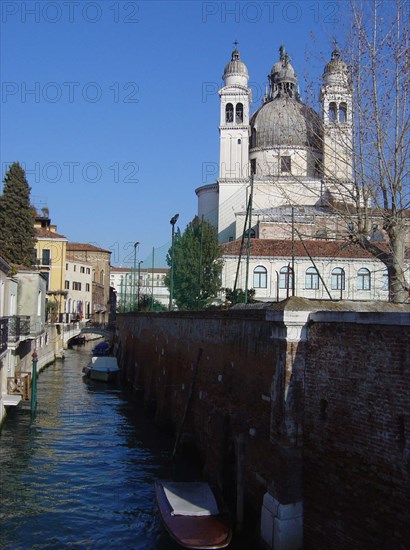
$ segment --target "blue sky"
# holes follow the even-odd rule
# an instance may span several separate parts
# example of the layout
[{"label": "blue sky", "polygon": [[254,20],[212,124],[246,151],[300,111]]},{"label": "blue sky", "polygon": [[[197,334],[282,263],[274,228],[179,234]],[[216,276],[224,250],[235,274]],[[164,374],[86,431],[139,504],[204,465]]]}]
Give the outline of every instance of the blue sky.
[{"label": "blue sky", "polygon": [[133,243],[139,241],[138,259],[147,260],[154,246],[158,259],[170,245],[171,230],[170,219],[176,212],[180,214],[178,225],[182,232],[198,210],[195,188],[213,181],[219,154],[219,99],[217,93],[224,67],[230,59],[234,40],[238,40],[242,59],[247,64],[255,99],[251,110],[257,109],[272,65],[277,60],[279,45],[285,44],[299,77],[303,96],[305,75],[318,83],[325,61],[330,58],[333,37],[343,19],[343,3],[314,1],[290,2],[189,1],[173,2],[63,0],[59,1],[3,1],[1,5],[1,84],[0,155],[2,180],[9,162],[18,161],[25,166],[31,189],[32,202],[39,208],[47,205],[53,222],[70,241],[88,242],[112,250],[112,265],[129,265],[133,255]]}]

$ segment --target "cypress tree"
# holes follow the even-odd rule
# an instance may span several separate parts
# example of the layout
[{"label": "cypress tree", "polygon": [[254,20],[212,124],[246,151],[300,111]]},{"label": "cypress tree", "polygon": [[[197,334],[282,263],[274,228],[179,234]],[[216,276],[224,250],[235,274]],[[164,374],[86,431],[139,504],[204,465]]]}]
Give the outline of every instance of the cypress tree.
[{"label": "cypress tree", "polygon": [[10,167],[6,174],[3,184],[3,192],[0,198],[0,255],[4,257],[8,262],[29,267],[33,265],[34,261],[35,230],[34,227],[34,213],[30,203],[30,189],[23,169],[18,162],[14,162]]}]

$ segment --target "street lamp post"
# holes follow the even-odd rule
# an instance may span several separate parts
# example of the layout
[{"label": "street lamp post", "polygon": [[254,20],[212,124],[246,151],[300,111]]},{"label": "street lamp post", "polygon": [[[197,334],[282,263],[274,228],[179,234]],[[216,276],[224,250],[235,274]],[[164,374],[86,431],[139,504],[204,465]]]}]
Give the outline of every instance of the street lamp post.
[{"label": "street lamp post", "polygon": [[[135,242],[134,245],[134,265],[132,283],[132,302],[130,302],[135,304],[136,291],[135,293],[136,284],[135,286],[136,266],[136,252],[137,248],[140,243],[139,242]],[[134,304],[133,310],[135,311],[135,306]]]},{"label": "street lamp post", "polygon": [[137,309],[139,312],[140,294],[140,275],[141,265],[143,262],[144,261],[139,261],[138,264],[138,272],[137,291]]},{"label": "street lamp post", "polygon": [[178,213],[171,218],[170,223],[172,227],[171,253],[171,268],[170,289],[169,310],[172,311],[173,307],[173,297],[174,275],[174,233],[175,225],[179,217]]}]

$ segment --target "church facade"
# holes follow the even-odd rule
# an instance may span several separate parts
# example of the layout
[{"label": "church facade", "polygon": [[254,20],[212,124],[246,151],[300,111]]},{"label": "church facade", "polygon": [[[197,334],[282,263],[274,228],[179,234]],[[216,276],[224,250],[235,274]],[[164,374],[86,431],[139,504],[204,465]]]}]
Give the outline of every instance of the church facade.
[{"label": "church facade", "polygon": [[[296,73],[285,48],[280,46],[278,61],[274,63],[268,78],[269,83],[260,107],[251,115],[252,95],[247,67],[235,48],[223,74],[223,86],[220,90],[220,151],[219,176],[216,182],[196,189],[199,215],[217,227],[219,240],[224,250],[223,287],[253,288],[257,299],[268,301],[278,300],[293,295],[315,298],[371,300],[388,300],[387,270],[384,265],[359,246],[349,242],[349,219],[332,213],[332,205],[337,204],[350,213],[355,205],[353,178],[353,91],[347,67],[336,48],[324,69],[322,86],[320,91],[321,115],[302,102]],[[371,238],[380,241],[385,238],[379,224],[374,223]]]}]

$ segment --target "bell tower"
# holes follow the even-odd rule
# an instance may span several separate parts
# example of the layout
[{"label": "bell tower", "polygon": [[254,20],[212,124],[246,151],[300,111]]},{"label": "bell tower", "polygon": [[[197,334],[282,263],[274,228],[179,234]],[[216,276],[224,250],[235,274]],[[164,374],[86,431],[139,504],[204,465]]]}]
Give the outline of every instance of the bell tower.
[{"label": "bell tower", "polygon": [[[249,77],[247,67],[240,57],[240,53],[237,48],[238,43],[235,42],[230,62],[226,65],[223,75],[224,86],[219,90],[220,102],[220,122],[219,126],[220,138],[220,157],[218,182],[219,196],[218,221],[218,232],[221,243],[235,237],[235,214],[232,208],[228,209],[224,208],[223,204],[241,189],[246,193],[245,189],[249,182],[250,169],[249,164],[249,115],[251,100],[251,90],[248,86]],[[243,200],[240,198],[241,208],[243,208]]]},{"label": "bell tower", "polygon": [[219,179],[227,179],[240,180],[249,176],[248,160],[249,142],[249,113],[251,98],[251,91],[248,87],[249,74],[246,65],[241,61],[239,51],[235,48],[232,54],[231,61],[226,65],[223,76],[224,86],[219,92],[220,98],[220,156]]},{"label": "bell tower", "polygon": [[340,56],[339,50],[335,49],[332,53],[330,62],[325,66],[320,97],[322,104],[323,130],[323,173],[325,184],[336,200],[346,202],[352,202],[352,187],[353,176],[353,92],[348,68]]}]

